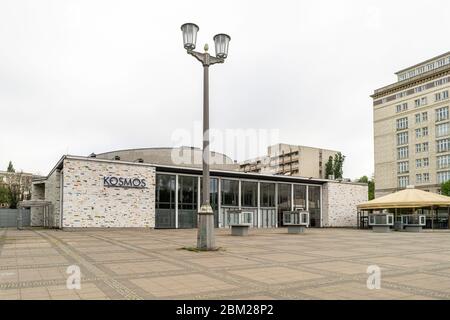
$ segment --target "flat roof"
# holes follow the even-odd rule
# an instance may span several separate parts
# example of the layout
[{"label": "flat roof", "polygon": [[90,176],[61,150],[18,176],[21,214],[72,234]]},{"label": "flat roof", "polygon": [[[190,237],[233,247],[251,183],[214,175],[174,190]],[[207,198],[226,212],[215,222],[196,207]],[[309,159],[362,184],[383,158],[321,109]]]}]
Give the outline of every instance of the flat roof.
[{"label": "flat roof", "polygon": [[[300,183],[316,184],[321,185],[328,182],[361,185],[365,185],[365,183],[351,182],[335,180],[322,179],[310,177],[290,176],[276,175],[256,173],[247,173],[238,171],[216,170],[210,170],[210,174],[213,178],[215,176],[259,180],[274,181],[291,183],[295,182]],[[156,172],[167,173],[180,173],[200,175],[202,174],[202,168],[195,168],[153,164],[149,163],[142,163],[117,160],[101,159],[97,158],[69,155],[63,155],[47,176],[47,178],[57,169],[62,169],[64,160],[66,159],[111,163],[151,167],[155,168]],[[39,180],[36,181],[42,181],[40,178]]]},{"label": "flat roof", "polygon": [[432,61],[437,60],[450,54],[450,51],[447,52],[434,57],[421,62],[412,66],[408,67],[394,73],[397,75],[413,68],[416,68],[420,66],[428,63]]}]

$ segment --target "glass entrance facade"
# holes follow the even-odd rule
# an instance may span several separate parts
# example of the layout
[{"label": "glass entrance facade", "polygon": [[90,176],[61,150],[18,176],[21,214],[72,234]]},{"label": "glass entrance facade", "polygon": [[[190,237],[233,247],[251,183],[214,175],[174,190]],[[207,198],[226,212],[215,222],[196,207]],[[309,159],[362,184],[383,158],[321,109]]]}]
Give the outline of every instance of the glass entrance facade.
[{"label": "glass entrance facade", "polygon": [[[210,177],[210,203],[213,209],[216,227],[229,227],[229,212],[240,210],[252,213],[253,227],[268,228],[283,226],[282,221],[283,212],[295,209],[304,209],[310,212],[311,227],[320,227],[321,213],[321,196],[322,188],[317,185],[294,183],[276,182],[220,177]],[[158,173],[156,177],[155,212],[155,228],[197,228],[197,223],[199,206],[201,202],[201,180],[199,175],[186,175],[180,174]],[[440,220],[445,221],[444,214]]]}]

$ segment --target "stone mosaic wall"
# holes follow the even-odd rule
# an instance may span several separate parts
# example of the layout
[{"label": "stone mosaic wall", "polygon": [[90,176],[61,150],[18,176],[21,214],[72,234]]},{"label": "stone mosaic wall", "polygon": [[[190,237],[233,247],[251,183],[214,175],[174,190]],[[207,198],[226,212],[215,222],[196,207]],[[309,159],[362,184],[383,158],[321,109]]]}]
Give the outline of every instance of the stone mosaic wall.
[{"label": "stone mosaic wall", "polygon": [[357,205],[368,200],[368,186],[363,184],[333,182],[329,182],[323,185],[323,227],[357,227]]},{"label": "stone mosaic wall", "polygon": [[[63,215],[63,227],[154,227],[155,223],[155,168],[139,164],[133,165],[90,160],[64,159],[64,168]],[[147,186],[141,189],[114,187],[104,187],[104,176],[113,176],[127,178],[136,178],[145,179]]]},{"label": "stone mosaic wall", "polygon": [[59,218],[60,210],[60,197],[61,181],[60,183],[61,174],[59,170],[55,170],[48,178],[45,183],[45,200],[51,201],[53,205],[51,210],[52,210],[50,217],[50,226],[56,227],[60,226]]},{"label": "stone mosaic wall", "polygon": [[[35,207],[31,209],[30,213],[31,217],[31,226],[35,227],[42,226],[43,226],[43,210],[44,209]],[[32,187],[32,200],[45,200],[45,188],[44,184],[33,184]]]}]

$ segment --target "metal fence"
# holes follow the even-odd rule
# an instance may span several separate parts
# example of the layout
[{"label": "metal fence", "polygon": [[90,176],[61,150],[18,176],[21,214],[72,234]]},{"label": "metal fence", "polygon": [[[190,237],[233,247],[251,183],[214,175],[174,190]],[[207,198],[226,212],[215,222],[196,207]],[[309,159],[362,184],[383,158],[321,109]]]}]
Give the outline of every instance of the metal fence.
[{"label": "metal fence", "polygon": [[[20,212],[20,210],[18,209],[0,209],[0,228],[5,227],[17,227],[17,216]],[[31,224],[31,220],[30,209],[24,209],[23,211],[22,224],[23,227],[29,227]]]}]

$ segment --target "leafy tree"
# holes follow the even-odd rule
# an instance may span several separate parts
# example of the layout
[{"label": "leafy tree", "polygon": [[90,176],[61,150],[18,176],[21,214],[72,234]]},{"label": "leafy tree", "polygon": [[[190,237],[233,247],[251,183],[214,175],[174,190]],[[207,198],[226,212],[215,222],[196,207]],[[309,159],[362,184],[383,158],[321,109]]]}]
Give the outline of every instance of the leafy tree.
[{"label": "leafy tree", "polygon": [[10,202],[10,193],[9,189],[5,186],[0,186],[0,204],[9,204]]},{"label": "leafy tree", "polygon": [[370,200],[374,199],[375,184],[373,176],[372,177],[369,181],[369,179],[367,176],[363,176],[357,180],[358,182],[363,183],[367,183],[368,185],[368,199]]},{"label": "leafy tree", "polygon": [[12,209],[16,209],[19,202],[25,200],[25,192],[30,190],[31,181],[24,176],[23,172],[15,173],[8,177],[7,188],[9,192],[9,207]]},{"label": "leafy tree", "polygon": [[9,172],[14,173],[15,171],[14,167],[11,161],[9,161],[8,168],[7,167],[7,172]]},{"label": "leafy tree", "polygon": [[450,196],[450,180],[447,181],[441,184],[441,194],[448,196]]},{"label": "leafy tree", "polygon": [[335,154],[334,158],[333,171],[336,180],[337,179],[342,179],[343,177],[343,165],[345,160],[345,156],[340,152],[339,152]]},{"label": "leafy tree", "polygon": [[332,175],[334,174],[333,167],[333,158],[334,157],[330,156],[326,164],[325,165],[325,178],[328,179],[330,175]]}]

